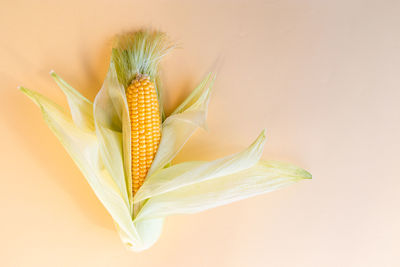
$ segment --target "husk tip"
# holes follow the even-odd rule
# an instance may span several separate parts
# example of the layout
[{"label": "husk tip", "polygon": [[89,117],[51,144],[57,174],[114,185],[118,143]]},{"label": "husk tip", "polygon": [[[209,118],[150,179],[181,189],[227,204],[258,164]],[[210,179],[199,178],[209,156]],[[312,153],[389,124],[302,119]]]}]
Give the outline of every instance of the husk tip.
[{"label": "husk tip", "polygon": [[309,172],[305,170],[304,171],[304,179],[312,179],[312,174]]},{"label": "husk tip", "polygon": [[38,102],[34,92],[22,86],[18,86],[17,88],[28,97],[37,105],[40,106],[39,102]]},{"label": "husk tip", "polygon": [[33,95],[32,94],[30,90],[22,86],[17,86],[17,89],[23,93],[29,96]]}]

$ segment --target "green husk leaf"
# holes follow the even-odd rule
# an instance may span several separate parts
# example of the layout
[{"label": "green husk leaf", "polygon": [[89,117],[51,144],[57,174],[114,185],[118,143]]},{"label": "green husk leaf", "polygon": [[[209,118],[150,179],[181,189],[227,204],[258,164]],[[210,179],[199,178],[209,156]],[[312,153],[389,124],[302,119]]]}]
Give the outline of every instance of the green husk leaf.
[{"label": "green husk leaf", "polygon": [[83,96],[76,90],[60,77],[53,71],[51,71],[50,74],[58,85],[63,91],[67,98],[71,113],[72,118],[76,126],[82,129],[85,129],[90,131],[94,131],[93,107],[93,103]]},{"label": "green husk leaf", "polygon": [[156,155],[147,175],[149,177],[158,170],[161,169],[171,162],[172,160],[182,148],[183,146],[198,127],[206,128],[206,122],[207,112],[211,89],[212,83],[215,77],[210,73],[203,81],[176,110],[163,122],[161,140]]},{"label": "green husk leaf", "polygon": [[127,113],[127,104],[124,89],[118,81],[114,66],[111,62],[110,67],[102,87],[95,99],[94,106],[96,133],[98,138],[101,156],[108,171],[120,190],[123,197],[132,207],[132,183],[130,173],[130,142],[129,117]]},{"label": "green husk leaf", "polygon": [[143,207],[138,215],[135,219],[135,222],[155,218],[163,217],[175,214],[188,214],[198,212],[264,193],[270,192],[304,179],[310,179],[311,175],[307,171],[290,164],[271,161],[260,161],[259,163],[248,169],[225,176],[219,177],[190,185],[150,198]]},{"label": "green husk leaf", "polygon": [[263,131],[253,143],[248,148],[241,152],[209,162],[199,163],[200,162],[184,163],[178,164],[168,168],[163,169],[148,177],[145,182],[134,197],[134,201],[135,203],[183,187],[224,176],[239,172],[255,165],[260,160],[265,142],[265,131]]},{"label": "green husk leaf", "polygon": [[216,77],[216,75],[212,73],[208,73],[204,79],[201,82],[190,94],[173,112],[171,115],[182,113],[185,111],[193,109],[204,108],[204,104],[205,102],[204,100],[208,101],[210,90],[207,95],[204,93],[207,88],[212,88],[214,82]]},{"label": "green husk leaf", "polygon": [[63,110],[63,109],[53,102],[40,94],[22,87],[19,88],[24,93],[40,107],[44,120],[60,141],[83,174],[96,195],[118,225],[130,240],[138,246],[141,246],[141,240],[133,224],[129,207],[129,203],[126,202],[115,182],[108,172],[99,153],[99,147],[98,140],[94,132],[80,129],[74,124],[72,120]]}]

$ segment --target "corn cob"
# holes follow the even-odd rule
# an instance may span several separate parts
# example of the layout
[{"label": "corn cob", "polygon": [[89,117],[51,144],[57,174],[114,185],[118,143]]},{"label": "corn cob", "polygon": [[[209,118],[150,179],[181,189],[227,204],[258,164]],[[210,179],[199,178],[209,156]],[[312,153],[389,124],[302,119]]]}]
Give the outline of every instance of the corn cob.
[{"label": "corn cob", "polygon": [[126,93],[129,111],[131,131],[131,135],[132,187],[133,195],[137,192],[143,183],[149,169],[156,153],[161,137],[161,119],[157,94],[154,83],[151,81],[149,76],[143,75],[138,75],[126,89]]}]

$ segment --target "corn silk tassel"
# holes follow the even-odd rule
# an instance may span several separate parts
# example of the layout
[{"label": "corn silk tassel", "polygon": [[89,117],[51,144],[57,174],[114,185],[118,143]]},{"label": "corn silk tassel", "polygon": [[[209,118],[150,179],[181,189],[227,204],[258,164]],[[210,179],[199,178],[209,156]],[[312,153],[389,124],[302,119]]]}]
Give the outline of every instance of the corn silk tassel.
[{"label": "corn silk tassel", "polygon": [[186,214],[198,212],[253,196],[269,192],[304,179],[310,179],[311,175],[306,171],[293,165],[272,161],[261,160],[265,138],[264,130],[249,147],[238,153],[208,162],[204,161],[185,162],[171,165],[173,159],[198,127],[205,127],[207,111],[211,88],[215,77],[210,73],[188,97],[171,115],[165,117],[162,107],[158,68],[160,59],[173,47],[166,39],[165,34],[155,31],[141,31],[119,37],[114,46],[108,73],[101,89],[92,103],[53,72],[50,74],[65,94],[70,108],[70,115],[52,101],[36,92],[20,87],[23,92],[40,107],[44,120],[61,142],[81,171],[99,199],[113,219],[123,242],[130,250],[143,251],[153,245],[160,236],[165,217],[174,214]]}]

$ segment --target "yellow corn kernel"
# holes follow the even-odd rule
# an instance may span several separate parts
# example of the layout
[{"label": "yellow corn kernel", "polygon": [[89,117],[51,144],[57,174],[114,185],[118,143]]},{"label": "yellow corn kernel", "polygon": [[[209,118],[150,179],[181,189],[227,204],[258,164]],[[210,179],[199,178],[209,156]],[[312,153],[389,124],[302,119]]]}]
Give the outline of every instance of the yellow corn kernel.
[{"label": "yellow corn kernel", "polygon": [[143,183],[158,148],[161,136],[161,120],[158,99],[154,84],[148,76],[139,76],[130,84],[126,90],[129,111],[131,130],[131,147],[132,169],[132,186],[133,194],[135,194]]}]

